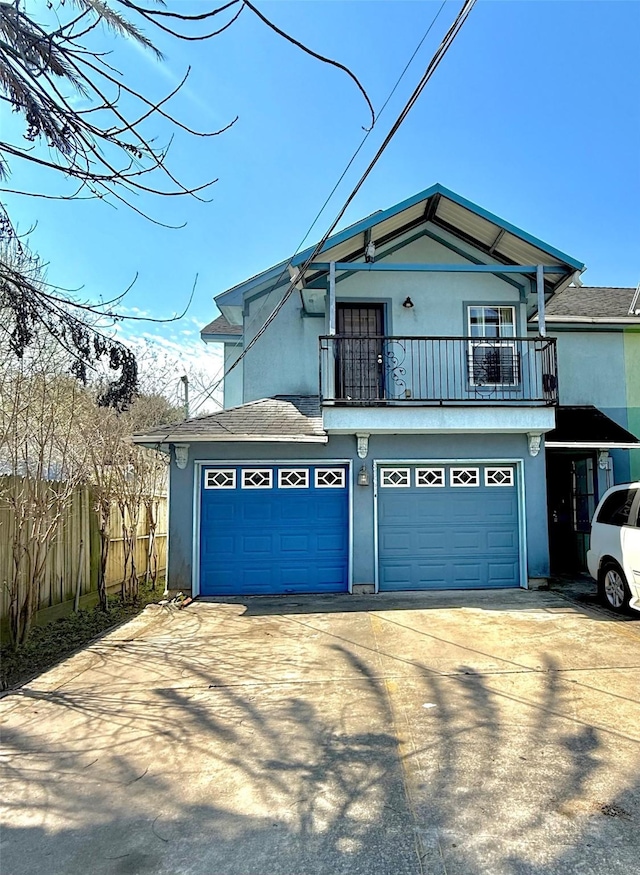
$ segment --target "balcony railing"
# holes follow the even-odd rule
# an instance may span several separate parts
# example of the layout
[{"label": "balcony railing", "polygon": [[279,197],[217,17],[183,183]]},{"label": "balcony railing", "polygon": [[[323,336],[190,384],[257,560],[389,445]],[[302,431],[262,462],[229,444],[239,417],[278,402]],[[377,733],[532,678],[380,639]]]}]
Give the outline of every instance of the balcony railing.
[{"label": "balcony railing", "polygon": [[368,406],[393,404],[414,405],[502,405],[544,406],[557,404],[557,374],[555,338],[418,337],[359,336],[322,336],[320,340],[320,382],[322,403],[330,403]]}]

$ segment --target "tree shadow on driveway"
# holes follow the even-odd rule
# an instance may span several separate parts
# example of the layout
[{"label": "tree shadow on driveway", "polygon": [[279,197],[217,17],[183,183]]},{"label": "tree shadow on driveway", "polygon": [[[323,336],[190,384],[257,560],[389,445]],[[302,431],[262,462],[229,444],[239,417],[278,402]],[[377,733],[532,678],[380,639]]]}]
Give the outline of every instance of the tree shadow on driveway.
[{"label": "tree shadow on driveway", "polygon": [[[317,626],[274,617],[215,616],[214,620],[180,616],[171,631],[158,623],[128,638],[126,627],[80,654],[78,674],[50,675],[5,698],[1,704],[4,757],[2,784],[5,816],[0,868],[4,875],[148,872],[197,875],[309,875],[332,873],[380,873],[392,875],[553,875],[557,873],[640,874],[640,733],[636,698],[612,695],[564,674],[551,654],[539,666],[486,671],[461,658],[444,672],[435,659],[419,658],[421,633],[369,616],[351,630],[326,618]],[[412,660],[404,651],[409,633],[417,643]]]}]

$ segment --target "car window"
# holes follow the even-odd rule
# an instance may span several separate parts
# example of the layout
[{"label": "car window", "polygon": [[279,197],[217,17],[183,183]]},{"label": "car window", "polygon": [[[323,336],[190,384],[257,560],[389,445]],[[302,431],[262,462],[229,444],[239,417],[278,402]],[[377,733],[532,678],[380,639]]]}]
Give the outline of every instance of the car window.
[{"label": "car window", "polygon": [[630,513],[637,491],[636,489],[628,489],[615,491],[605,501],[598,515],[597,522],[606,524],[619,526],[628,525],[635,525],[636,521],[629,522]]}]

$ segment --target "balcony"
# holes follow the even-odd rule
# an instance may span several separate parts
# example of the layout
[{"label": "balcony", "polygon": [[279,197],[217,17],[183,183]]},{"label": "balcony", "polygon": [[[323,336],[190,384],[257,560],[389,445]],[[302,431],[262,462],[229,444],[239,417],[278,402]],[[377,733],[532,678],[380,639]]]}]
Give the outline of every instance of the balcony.
[{"label": "balcony", "polygon": [[320,391],[323,404],[362,406],[400,405],[405,406],[553,406],[558,404],[556,347],[554,338],[416,337],[365,336],[335,336],[320,337]]}]

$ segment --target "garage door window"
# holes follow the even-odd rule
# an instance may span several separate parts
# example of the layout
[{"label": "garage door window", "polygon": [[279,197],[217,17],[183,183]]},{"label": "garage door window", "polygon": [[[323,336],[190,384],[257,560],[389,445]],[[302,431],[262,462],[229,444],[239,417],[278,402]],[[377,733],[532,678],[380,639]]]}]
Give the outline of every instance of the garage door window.
[{"label": "garage door window", "polygon": [[444,468],[417,468],[415,472],[415,481],[417,487],[445,487],[445,473]]},{"label": "garage door window", "polygon": [[450,486],[455,487],[475,487],[479,486],[479,468],[456,468],[452,467],[450,470]]},{"label": "garage door window", "polygon": [[235,469],[220,469],[218,470],[207,470],[205,480],[205,489],[236,489],[236,473]]},{"label": "garage door window", "polygon": [[389,468],[387,469],[382,469],[380,484],[383,487],[410,487],[410,468]]},{"label": "garage door window", "polygon": [[507,467],[493,468],[487,467],[485,470],[485,486],[498,486],[509,487],[514,485],[514,475],[513,468]]},{"label": "garage door window", "polygon": [[345,470],[342,468],[337,468],[333,469],[315,469],[315,484],[316,488],[344,488],[345,484]]},{"label": "garage door window", "polygon": [[309,469],[280,469],[278,472],[278,487],[284,489],[305,488],[309,487]]},{"label": "garage door window", "polygon": [[268,489],[272,488],[272,471],[269,469],[242,469],[242,489]]}]

